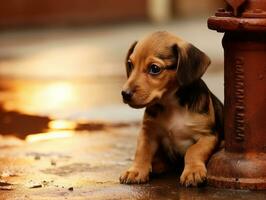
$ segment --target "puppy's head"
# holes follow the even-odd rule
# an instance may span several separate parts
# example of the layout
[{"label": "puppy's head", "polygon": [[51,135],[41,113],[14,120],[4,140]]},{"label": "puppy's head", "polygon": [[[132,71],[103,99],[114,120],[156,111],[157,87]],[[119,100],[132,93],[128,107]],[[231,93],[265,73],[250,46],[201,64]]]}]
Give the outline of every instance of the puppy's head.
[{"label": "puppy's head", "polygon": [[126,70],[128,79],[124,85],[122,90],[122,94],[124,102],[135,108],[141,108],[151,104],[161,99],[166,94],[177,89],[182,86],[188,85],[201,78],[210,63],[210,59],[201,51],[192,45],[177,37],[167,32],[156,32],[137,42],[133,43],[128,51],[126,59]]}]

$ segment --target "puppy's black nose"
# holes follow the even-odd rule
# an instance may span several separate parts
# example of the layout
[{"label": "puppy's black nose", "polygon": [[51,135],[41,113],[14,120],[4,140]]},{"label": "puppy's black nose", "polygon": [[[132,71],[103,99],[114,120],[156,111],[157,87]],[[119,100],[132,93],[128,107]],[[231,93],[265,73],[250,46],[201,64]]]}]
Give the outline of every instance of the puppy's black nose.
[{"label": "puppy's black nose", "polygon": [[130,101],[133,95],[132,91],[130,90],[126,90],[124,91],[121,92],[124,102],[125,101],[127,102]]}]

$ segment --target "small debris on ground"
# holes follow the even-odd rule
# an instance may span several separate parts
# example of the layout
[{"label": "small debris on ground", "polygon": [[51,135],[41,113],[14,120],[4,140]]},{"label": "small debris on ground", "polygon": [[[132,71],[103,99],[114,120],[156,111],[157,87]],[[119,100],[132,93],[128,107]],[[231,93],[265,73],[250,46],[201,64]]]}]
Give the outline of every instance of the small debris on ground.
[{"label": "small debris on ground", "polygon": [[13,190],[12,186],[0,186],[0,190]]},{"label": "small debris on ground", "polygon": [[12,184],[5,182],[0,181],[0,186],[11,186]]},{"label": "small debris on ground", "polygon": [[36,160],[40,160],[41,159],[40,155],[35,155],[34,158]]},{"label": "small debris on ground", "polygon": [[37,188],[41,188],[43,186],[40,184],[36,185],[34,185],[28,188],[32,189]]},{"label": "small debris on ground", "polygon": [[12,184],[5,182],[0,182],[0,190],[13,190]]},{"label": "small debris on ground", "polygon": [[56,166],[56,161],[55,160],[51,160],[51,164],[52,166]]},{"label": "small debris on ground", "polygon": [[73,191],[75,189],[73,187],[69,187],[68,189],[69,191]]},{"label": "small debris on ground", "polygon": [[19,175],[14,172],[7,170],[6,170],[2,172],[1,171],[0,178],[12,177],[16,177]]},{"label": "small debris on ground", "polygon": [[44,180],[43,182],[42,180],[42,184],[44,187],[49,185],[49,182]]}]

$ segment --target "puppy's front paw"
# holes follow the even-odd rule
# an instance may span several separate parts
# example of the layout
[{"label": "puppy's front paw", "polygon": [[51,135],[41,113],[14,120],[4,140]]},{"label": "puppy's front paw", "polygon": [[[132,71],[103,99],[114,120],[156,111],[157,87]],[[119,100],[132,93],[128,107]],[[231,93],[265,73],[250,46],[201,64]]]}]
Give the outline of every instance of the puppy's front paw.
[{"label": "puppy's front paw", "polygon": [[149,178],[149,169],[144,169],[133,167],[130,168],[120,176],[120,183],[125,184],[137,184],[144,183],[148,182]]},{"label": "puppy's front paw", "polygon": [[197,186],[202,183],[206,180],[207,172],[205,165],[186,165],[184,170],[180,178],[180,181],[181,185],[188,187],[191,186]]}]

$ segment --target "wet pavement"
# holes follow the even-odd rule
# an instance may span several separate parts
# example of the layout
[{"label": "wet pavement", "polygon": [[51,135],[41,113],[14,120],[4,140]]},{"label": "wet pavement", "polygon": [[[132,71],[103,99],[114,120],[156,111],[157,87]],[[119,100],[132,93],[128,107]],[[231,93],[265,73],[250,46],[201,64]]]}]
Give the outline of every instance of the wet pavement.
[{"label": "wet pavement", "polygon": [[132,161],[135,149],[137,135],[143,111],[132,109],[121,103],[120,89],[125,79],[123,61],[127,48],[131,42],[143,35],[156,29],[165,29],[177,33],[198,46],[210,55],[214,63],[203,78],[211,89],[219,98],[223,100],[223,72],[221,66],[221,48],[216,47],[220,44],[221,37],[206,29],[199,29],[205,26],[205,21],[175,23],[157,27],[148,24],[132,25],[91,29],[82,28],[67,30],[35,30],[6,32],[0,33],[0,44],[2,48],[0,52],[0,199],[45,199],[49,200],[58,199],[130,199],[134,200],[169,199],[193,200],[210,199],[224,200],[229,199],[243,200],[250,199],[266,200],[266,192],[224,190],[212,188],[206,186],[199,188],[183,188],[178,185],[178,172],[152,177],[150,183],[142,185],[121,185],[118,180],[120,173],[128,167]]},{"label": "wet pavement", "polygon": [[150,183],[142,185],[121,185],[118,180],[119,174],[131,164],[136,142],[136,134],[138,126],[134,125],[122,128],[109,128],[102,131],[79,131],[68,137],[42,141],[21,140],[14,138],[0,138],[1,159],[0,172],[1,170],[0,194],[0,199],[90,199],[100,199],[104,200],[115,199],[141,199],[145,200],[158,199],[175,199],[186,200],[217,199],[222,200],[235,199],[248,200],[252,199],[263,200],[265,199],[266,192],[239,191],[215,189],[210,187],[194,188],[183,188],[178,185],[178,173],[174,172],[152,178]]}]

